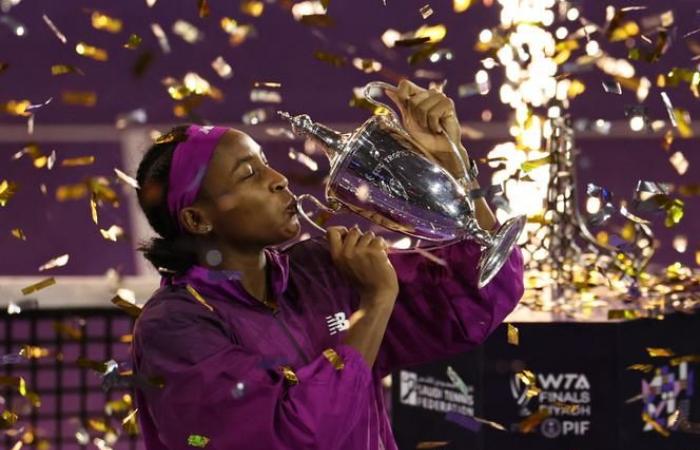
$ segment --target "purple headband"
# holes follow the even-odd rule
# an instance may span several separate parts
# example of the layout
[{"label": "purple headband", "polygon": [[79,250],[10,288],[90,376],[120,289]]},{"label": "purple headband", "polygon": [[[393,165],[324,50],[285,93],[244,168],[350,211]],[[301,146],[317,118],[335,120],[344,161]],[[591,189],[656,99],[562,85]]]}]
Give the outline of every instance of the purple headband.
[{"label": "purple headband", "polygon": [[184,208],[193,204],[201,186],[208,164],[221,137],[230,128],[215,126],[203,126],[193,125],[188,127],[187,132],[188,139],[178,144],[174,152],[169,175],[169,186],[167,199],[169,211],[176,223],[179,230],[183,231],[179,221],[179,212]]}]

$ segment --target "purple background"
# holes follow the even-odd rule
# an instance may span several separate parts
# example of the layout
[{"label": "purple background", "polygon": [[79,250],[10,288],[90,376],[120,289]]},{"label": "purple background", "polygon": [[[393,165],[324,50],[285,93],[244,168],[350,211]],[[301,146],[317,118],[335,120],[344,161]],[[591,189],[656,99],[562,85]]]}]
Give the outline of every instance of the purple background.
[{"label": "purple background", "polygon": [[[238,123],[245,112],[264,105],[250,102],[249,92],[255,81],[280,81],[283,104],[271,106],[311,114],[315,119],[329,123],[361,123],[369,112],[348,106],[354,88],[376,78],[395,82],[398,76],[411,76],[419,68],[441,72],[449,81],[445,92],[455,98],[461,121],[479,121],[484,108],[494,111],[494,121],[506,121],[510,110],[498,101],[496,88],[489,95],[456,98],[457,86],[472,81],[483,55],[472,50],[480,30],[498,23],[498,6],[488,8],[479,3],[460,15],[452,12],[450,1],[430,2],[435,15],[424,21],[418,11],[427,1],[389,0],[385,8],[380,0],[331,1],[329,11],[337,25],[327,29],[315,29],[296,22],[283,2],[267,4],[263,15],[257,19],[240,13],[239,2],[210,2],[211,16],[199,19],[195,1],[179,2],[158,1],[150,10],[144,2],[34,0],[21,2],[8,13],[27,27],[28,34],[20,39],[0,25],[0,61],[10,65],[0,76],[0,101],[28,99],[37,104],[53,96],[54,101],[36,113],[36,128],[51,124],[113,124],[117,114],[140,108],[147,110],[149,123],[167,124],[179,121],[172,114],[173,103],[160,81],[167,76],[182,78],[187,71],[196,71],[226,94],[222,103],[207,99],[197,112],[211,122]],[[63,253],[72,255],[69,265],[50,274],[102,274],[113,266],[125,274],[135,273],[134,241],[105,242],[91,221],[88,200],[60,203],[53,200],[56,185],[78,182],[86,175],[111,175],[113,167],[123,167],[118,143],[41,143],[46,154],[54,147],[61,157],[95,154],[96,164],[83,168],[56,168],[51,172],[33,169],[28,159],[9,161],[9,157],[32,139],[28,136],[24,142],[0,142],[0,178],[18,181],[20,191],[1,212],[0,240],[5,258],[0,259],[0,274],[37,274],[38,266]],[[674,172],[658,139],[637,137],[622,139],[602,138],[580,140],[585,165],[580,168],[580,183],[594,182],[609,188],[620,198],[630,198],[637,179],[686,183],[698,180],[697,140],[676,140],[675,149],[682,150],[691,163],[689,171],[681,177]],[[443,46],[455,50],[454,60],[411,67],[406,61],[411,49],[388,50],[378,40],[387,27],[409,32],[424,24],[446,23],[449,30]],[[675,66],[691,67],[689,45],[698,35],[681,40],[682,35],[700,26],[695,0],[676,0],[670,5],[649,5],[649,10],[628,13],[634,19],[663,12],[665,7],[673,7],[676,19],[675,39],[668,53],[657,63],[635,63],[639,73],[651,79]],[[588,85],[585,93],[572,101],[573,118],[624,120],[624,106],[637,103],[633,92],[625,91],[622,96],[604,94],[599,82],[608,78],[597,70],[579,75]],[[698,242],[694,232],[700,224],[697,198],[686,199],[687,211],[682,223],[676,229],[655,228],[663,246],[655,260],[664,264],[679,260],[692,265]],[[274,165],[288,174],[296,193],[307,191],[319,193],[320,176],[313,185],[302,185],[300,178],[309,172],[286,156],[290,144],[300,151],[301,143],[264,143]],[[350,65],[338,69],[313,57],[314,50],[381,60],[386,70],[380,74],[364,74]],[[232,48],[218,22],[223,15],[256,26],[258,36]],[[124,21],[124,29],[116,35],[91,28],[89,12],[96,8]],[[63,105],[59,97],[63,90],[92,90],[99,94],[96,108]],[[185,19],[202,30],[206,39],[192,46],[170,32],[176,19]],[[130,212],[124,200],[120,208],[102,207],[100,227],[128,226]],[[109,50],[109,62],[99,62],[76,55],[74,48],[79,40]],[[684,86],[666,89],[675,105],[697,112],[697,101]],[[653,119],[667,119],[657,88],[653,88],[645,103]],[[168,36],[173,52],[163,55],[149,27],[152,22],[160,23]],[[234,76],[228,80],[219,79],[209,64],[220,54],[233,66]],[[598,2],[580,2],[585,16],[596,23],[604,23],[604,5]],[[151,50],[154,61],[141,79],[133,76],[132,67],[138,55]],[[82,69],[86,75],[71,74],[55,77],[49,72],[52,64],[72,64]],[[688,251],[682,256],[671,249],[671,237],[680,232],[689,236]],[[484,156],[495,140],[489,137],[468,143],[473,156]],[[66,46],[59,42],[41,18],[46,13],[69,40]],[[141,47],[135,51],[121,48],[132,32],[144,38]],[[621,58],[626,52],[623,43],[609,44],[596,34],[603,47]],[[0,125],[24,125],[27,119],[0,114]],[[27,242],[15,240],[9,231],[20,226],[27,235]],[[50,194],[45,198],[38,190],[39,183],[46,183]],[[498,69],[491,72],[494,86],[500,85]],[[621,6],[636,5],[641,2],[616,1]]]}]

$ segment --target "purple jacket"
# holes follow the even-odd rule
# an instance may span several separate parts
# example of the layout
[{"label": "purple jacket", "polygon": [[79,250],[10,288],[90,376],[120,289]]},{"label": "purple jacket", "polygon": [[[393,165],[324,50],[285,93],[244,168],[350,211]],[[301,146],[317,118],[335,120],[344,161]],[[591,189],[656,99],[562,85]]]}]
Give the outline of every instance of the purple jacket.
[{"label": "purple jacket", "polygon": [[394,370],[466,352],[483,342],[520,300],[523,290],[523,264],[520,249],[515,249],[498,275],[483,290],[476,289],[476,264],[481,251],[475,243],[465,241],[431,252],[446,262],[447,267],[416,253],[390,254],[401,288],[375,364],[371,369],[356,350],[341,343],[351,313],[357,309],[360,300],[349,281],[333,266],[325,239],[318,238],[301,242],[283,250],[265,250],[279,307],[275,312],[248,295],[238,280],[228,280],[224,273],[195,266],[183,276],[166,281],[147,303],[134,328],[133,360],[135,372],[140,379],[162,377],[163,386],[141,382],[135,396],[147,450],[205,448],[215,450],[335,449],[333,450],[396,449],[382,394],[381,378]]}]

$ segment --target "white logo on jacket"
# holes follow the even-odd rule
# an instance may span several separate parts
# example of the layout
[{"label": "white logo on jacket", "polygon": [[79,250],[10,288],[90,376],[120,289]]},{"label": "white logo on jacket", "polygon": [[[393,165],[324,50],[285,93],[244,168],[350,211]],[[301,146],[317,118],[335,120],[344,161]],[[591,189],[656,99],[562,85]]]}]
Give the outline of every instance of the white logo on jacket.
[{"label": "white logo on jacket", "polygon": [[331,316],[327,316],[326,319],[329,330],[331,336],[341,331],[349,329],[349,323],[344,312],[338,312]]}]

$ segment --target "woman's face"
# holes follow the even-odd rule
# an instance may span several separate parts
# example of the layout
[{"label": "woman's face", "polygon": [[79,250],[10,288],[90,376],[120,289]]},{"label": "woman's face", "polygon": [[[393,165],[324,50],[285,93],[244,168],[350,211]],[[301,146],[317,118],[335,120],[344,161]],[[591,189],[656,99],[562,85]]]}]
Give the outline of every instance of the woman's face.
[{"label": "woman's face", "polygon": [[251,137],[239,131],[232,129],[223,135],[216,148],[203,179],[200,204],[213,228],[214,235],[239,248],[261,248],[266,246],[280,244],[297,236],[301,228],[294,204],[294,196],[288,188],[288,180],[280,173],[270,167],[261,148]]}]

